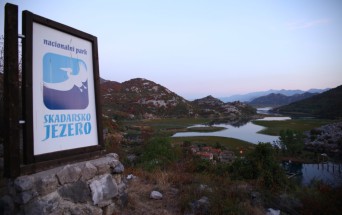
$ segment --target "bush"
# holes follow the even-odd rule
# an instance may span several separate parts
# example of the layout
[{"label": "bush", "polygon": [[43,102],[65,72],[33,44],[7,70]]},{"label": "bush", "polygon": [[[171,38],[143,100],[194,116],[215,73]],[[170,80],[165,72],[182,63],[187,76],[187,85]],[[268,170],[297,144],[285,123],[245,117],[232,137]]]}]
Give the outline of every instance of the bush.
[{"label": "bush", "polygon": [[162,169],[166,169],[168,165],[175,161],[179,158],[180,151],[177,147],[173,147],[170,142],[171,141],[167,138],[154,138],[149,141],[145,147],[140,160],[140,164],[144,169],[149,171],[154,170],[158,168]]},{"label": "bush", "polygon": [[274,149],[270,143],[259,143],[251,153],[246,156],[246,158],[237,160],[231,165],[230,171],[232,179],[236,179],[241,180],[246,179],[248,180],[253,179],[258,181],[260,185],[270,189],[276,189],[285,186],[287,181],[285,173],[279,164],[274,155]]},{"label": "bush", "polygon": [[301,132],[289,130],[282,130],[280,133],[280,146],[284,152],[289,153],[287,154],[293,155],[298,154],[302,152],[304,148],[303,134]]}]

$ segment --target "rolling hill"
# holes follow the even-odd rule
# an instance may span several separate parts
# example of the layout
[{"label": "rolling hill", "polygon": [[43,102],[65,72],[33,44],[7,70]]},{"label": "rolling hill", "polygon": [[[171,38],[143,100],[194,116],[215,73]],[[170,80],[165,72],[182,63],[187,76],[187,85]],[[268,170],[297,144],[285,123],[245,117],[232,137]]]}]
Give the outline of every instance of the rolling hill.
[{"label": "rolling hill", "polygon": [[336,119],[342,117],[342,85],[337,87],[323,93],[313,96],[309,98],[276,108],[272,111],[279,113],[293,115],[297,115],[312,116],[322,118],[329,118]]}]

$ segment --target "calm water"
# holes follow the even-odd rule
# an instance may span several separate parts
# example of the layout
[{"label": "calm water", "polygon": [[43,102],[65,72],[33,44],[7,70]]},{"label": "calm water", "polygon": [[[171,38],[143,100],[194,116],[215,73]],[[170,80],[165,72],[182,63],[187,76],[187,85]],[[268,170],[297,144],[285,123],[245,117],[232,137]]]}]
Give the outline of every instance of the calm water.
[{"label": "calm water", "polygon": [[287,163],[283,163],[284,168],[291,172],[299,173],[301,173],[294,177],[295,180],[304,185],[310,185],[313,180],[322,181],[333,186],[341,185],[342,183],[342,164],[338,164],[329,162],[328,163],[322,164],[309,164],[293,163],[289,164]]},{"label": "calm water", "polygon": [[[273,142],[278,140],[280,136],[273,136],[256,133],[258,132],[264,129],[265,129],[265,127],[253,124],[252,122],[249,122],[244,125],[237,127],[231,126],[233,125],[223,124],[215,124],[214,126],[220,127],[224,127],[225,129],[220,131],[210,132],[180,132],[173,135],[173,137],[178,137],[201,136],[209,136],[228,137],[243,140],[252,143],[256,144],[260,142],[268,142],[273,143]],[[291,119],[288,117],[266,117],[262,119],[259,120],[286,120]],[[194,126],[190,126],[193,127],[204,127],[207,125],[196,125]]]}]

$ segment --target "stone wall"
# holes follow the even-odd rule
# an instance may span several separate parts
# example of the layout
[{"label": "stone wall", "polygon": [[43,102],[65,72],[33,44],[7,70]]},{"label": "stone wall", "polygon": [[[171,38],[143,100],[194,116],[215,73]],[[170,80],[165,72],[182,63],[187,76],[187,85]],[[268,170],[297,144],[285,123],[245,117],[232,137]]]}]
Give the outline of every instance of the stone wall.
[{"label": "stone wall", "polygon": [[123,176],[124,167],[120,162],[117,154],[112,153],[101,158],[56,168],[30,175],[21,176],[8,182],[7,193],[0,200],[0,214],[25,214],[29,215],[52,214],[71,214],[108,215],[118,213],[127,203],[127,198],[125,178]]}]

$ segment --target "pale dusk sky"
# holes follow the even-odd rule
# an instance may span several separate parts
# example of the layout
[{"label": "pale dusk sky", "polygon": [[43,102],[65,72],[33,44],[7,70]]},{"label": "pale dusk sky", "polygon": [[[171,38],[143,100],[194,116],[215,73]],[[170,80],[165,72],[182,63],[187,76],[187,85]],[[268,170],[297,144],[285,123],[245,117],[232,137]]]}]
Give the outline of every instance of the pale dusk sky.
[{"label": "pale dusk sky", "polygon": [[[148,79],[164,86],[187,99],[200,98],[209,95],[221,97],[271,89],[296,89],[307,90],[311,88],[333,88],[342,84],[342,1],[338,0],[206,0],[106,0],[93,1],[83,0],[6,0],[0,2],[0,14],[4,14],[4,6],[7,1],[19,6],[19,17],[21,21],[21,11],[28,10],[36,14],[70,26],[98,37],[99,50],[100,76],[105,79],[121,82],[138,77]],[[2,15],[0,26],[2,36],[4,29],[4,16]]]}]

